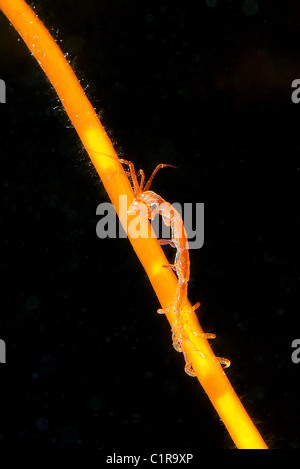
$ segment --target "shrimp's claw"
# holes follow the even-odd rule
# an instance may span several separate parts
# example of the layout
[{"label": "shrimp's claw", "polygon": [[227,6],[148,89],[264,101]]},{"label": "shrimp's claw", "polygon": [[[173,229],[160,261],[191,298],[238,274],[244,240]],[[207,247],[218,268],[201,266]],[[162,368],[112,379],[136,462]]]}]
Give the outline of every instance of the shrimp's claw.
[{"label": "shrimp's claw", "polygon": [[190,364],[186,364],[185,367],[185,371],[188,375],[192,377],[196,377],[197,376],[192,367]]},{"label": "shrimp's claw", "polygon": [[196,377],[197,376],[195,372],[192,367],[192,365],[189,359],[188,359],[186,354],[184,352],[185,364],[185,371],[188,375],[192,377]]},{"label": "shrimp's claw", "polygon": [[181,352],[182,352],[181,342],[178,338],[175,332],[172,329],[172,342],[173,340],[172,344],[175,350],[180,353]]},{"label": "shrimp's claw", "polygon": [[220,357],[216,357],[217,362],[222,365],[224,365],[224,369],[229,367],[231,364],[230,360],[229,360],[225,358]]}]

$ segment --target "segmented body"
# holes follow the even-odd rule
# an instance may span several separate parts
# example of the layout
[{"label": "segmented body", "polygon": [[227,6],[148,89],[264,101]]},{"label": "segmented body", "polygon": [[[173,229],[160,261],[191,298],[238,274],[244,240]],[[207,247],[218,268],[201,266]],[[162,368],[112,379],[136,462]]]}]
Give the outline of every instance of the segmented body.
[{"label": "segmented body", "polygon": [[[190,265],[188,239],[181,215],[174,207],[153,191],[148,190],[155,175],[160,168],[172,165],[162,164],[158,165],[152,174],[145,186],[144,185],[145,178],[144,172],[140,169],[141,181],[139,185],[133,163],[126,160],[119,160],[123,163],[128,165],[136,197],[129,209],[127,213],[144,213],[148,218],[153,220],[156,214],[160,214],[166,226],[171,227],[171,239],[166,241],[164,240],[160,241],[161,244],[169,244],[176,249],[176,254],[174,264],[163,266],[167,268],[173,268],[177,275],[178,280],[175,297],[166,310],[159,309],[158,313],[163,314],[173,309],[175,316],[175,320],[172,329],[173,346],[179,352],[183,352],[185,359],[185,372],[191,376],[196,376],[191,364],[184,349],[184,322],[181,316],[181,310],[187,300],[187,291],[190,274]],[[230,366],[230,361],[220,357],[215,358],[226,367]],[[203,336],[208,339],[215,338],[215,334],[203,333]],[[190,308],[190,312],[194,310],[201,304],[199,303]]]},{"label": "segmented body", "polygon": [[190,268],[189,251],[187,235],[182,219],[178,211],[174,207],[153,191],[146,191],[141,194],[141,196],[133,202],[132,206],[136,211],[141,210],[141,204],[144,203],[148,207],[150,207],[150,211],[147,216],[153,220],[156,214],[160,214],[165,225],[171,228],[171,239],[166,241],[160,241],[161,244],[168,243],[176,248],[176,254],[174,264],[166,267],[172,267],[175,271],[178,277],[178,282],[180,285],[177,296],[178,302],[181,304],[187,292],[187,286],[190,274]]},{"label": "segmented body", "polygon": [[[182,346],[183,338],[183,330],[184,324],[180,312],[187,298],[187,290],[190,273],[190,266],[188,240],[186,231],[184,227],[183,221],[179,213],[174,207],[153,191],[144,191],[139,197],[135,199],[130,208],[134,212],[145,213],[149,218],[153,220],[156,214],[160,214],[166,226],[171,227],[171,239],[167,241],[161,241],[161,244],[169,243],[176,248],[176,254],[174,264],[163,266],[173,268],[176,273],[178,278],[178,282],[175,296],[172,302],[166,310],[157,310],[160,314],[165,313],[171,309],[174,310],[175,319],[172,330],[173,347],[179,352],[183,352],[185,357],[185,371],[192,376],[196,376],[187,357]],[[209,337],[215,337],[210,334]]]}]

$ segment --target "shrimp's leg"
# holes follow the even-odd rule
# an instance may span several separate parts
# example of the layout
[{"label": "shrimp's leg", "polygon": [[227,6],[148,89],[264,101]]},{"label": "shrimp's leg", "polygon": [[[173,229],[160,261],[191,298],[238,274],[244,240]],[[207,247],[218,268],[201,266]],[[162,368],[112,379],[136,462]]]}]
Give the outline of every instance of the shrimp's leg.
[{"label": "shrimp's leg", "polygon": [[193,369],[191,364],[190,363],[186,363],[185,366],[185,371],[188,375],[192,377],[196,377],[197,376]]},{"label": "shrimp's leg", "polygon": [[164,314],[168,312],[173,308],[175,309],[176,307],[175,302],[174,304],[174,300],[166,309],[158,309],[157,312],[159,314]]},{"label": "shrimp's leg", "polygon": [[219,357],[215,357],[217,362],[222,365],[224,365],[224,368],[228,368],[229,367],[231,363],[230,360],[229,360],[225,358]]},{"label": "shrimp's leg", "polygon": [[176,247],[173,241],[172,240],[162,239],[158,239],[159,244],[161,245],[165,245],[170,244],[170,246],[174,248]]},{"label": "shrimp's leg", "polygon": [[173,264],[169,264],[161,266],[164,268],[170,268],[174,270],[176,273],[177,270],[175,265]]},{"label": "shrimp's leg", "polygon": [[[202,337],[206,339],[215,339],[216,337],[216,335],[212,333],[203,333]],[[194,306],[192,306],[192,311],[194,311],[199,308],[201,303],[200,302],[196,302]],[[194,335],[199,335],[195,333],[194,333]]]}]

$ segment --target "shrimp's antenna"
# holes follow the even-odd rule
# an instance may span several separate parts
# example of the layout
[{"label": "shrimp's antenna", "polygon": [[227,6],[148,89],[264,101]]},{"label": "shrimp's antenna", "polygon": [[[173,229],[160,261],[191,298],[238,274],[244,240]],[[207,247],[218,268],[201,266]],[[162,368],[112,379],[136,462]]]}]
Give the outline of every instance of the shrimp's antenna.
[{"label": "shrimp's antenna", "polygon": [[143,192],[149,190],[149,189],[154,178],[158,171],[163,168],[168,167],[174,168],[176,169],[177,167],[173,165],[167,164],[165,164],[161,163],[156,167],[148,180],[144,188],[142,186],[141,188]]}]

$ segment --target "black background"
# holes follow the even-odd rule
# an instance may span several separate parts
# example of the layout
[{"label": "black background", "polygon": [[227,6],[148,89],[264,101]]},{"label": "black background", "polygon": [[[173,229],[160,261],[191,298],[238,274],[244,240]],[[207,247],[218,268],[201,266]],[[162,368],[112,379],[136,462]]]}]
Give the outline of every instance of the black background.
[{"label": "black background", "polygon": [[[291,82],[300,76],[300,6],[298,1],[191,1],[183,3],[169,1],[41,0],[34,3],[37,12],[68,56],[113,142],[118,153],[149,173],[161,161],[177,165],[178,169],[159,173],[152,188],[170,202],[205,202],[205,247],[191,251],[190,300],[202,304],[198,314],[203,329],[217,334],[213,347],[216,354],[229,358],[232,364],[226,373],[270,448],[299,448],[298,426],[300,365],[291,361],[291,342],[299,336],[299,253],[300,107],[291,101]],[[1,128],[1,245],[1,303],[0,336],[7,345],[7,363],[0,366],[0,447],[14,449],[80,448],[101,450],[103,454],[135,454],[165,451],[196,453],[202,449],[235,447],[198,382],[184,373],[182,357],[172,349],[168,321],[155,313],[159,303],[127,239],[99,239],[96,235],[96,206],[108,198],[97,175],[45,76],[3,14],[0,18],[0,76],[7,84],[7,104],[0,104]]]}]

